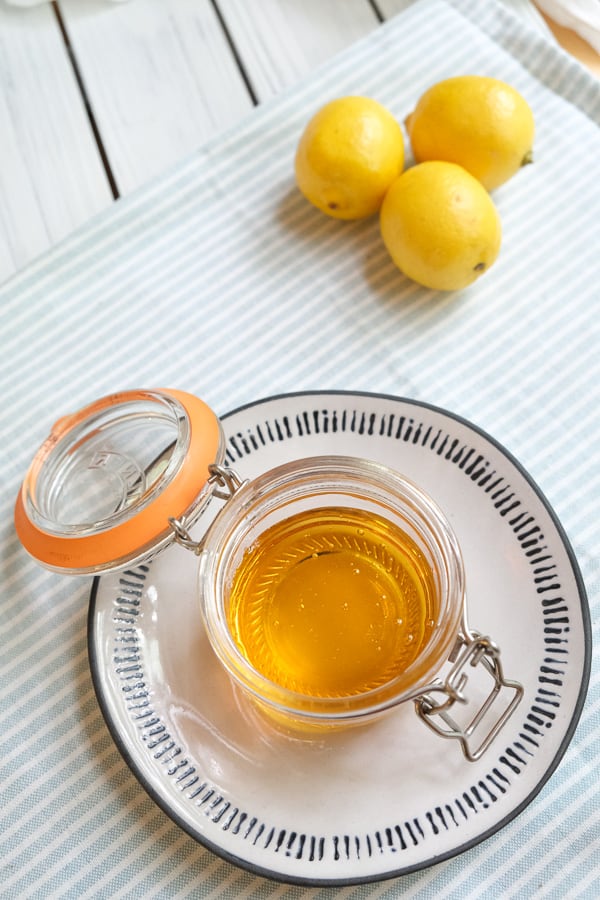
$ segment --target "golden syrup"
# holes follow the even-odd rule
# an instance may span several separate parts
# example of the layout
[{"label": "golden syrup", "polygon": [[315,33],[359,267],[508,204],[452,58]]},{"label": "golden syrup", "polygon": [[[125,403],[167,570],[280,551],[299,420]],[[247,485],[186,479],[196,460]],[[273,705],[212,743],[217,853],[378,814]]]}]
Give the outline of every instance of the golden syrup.
[{"label": "golden syrup", "polygon": [[415,542],[398,527],[371,512],[342,508],[321,508],[299,513],[268,528],[246,552],[232,580],[227,616],[230,632],[243,655],[257,671],[280,686],[312,697],[340,697],[356,695],[385,684],[404,671],[419,654],[434,628],[435,589],[432,571]]}]

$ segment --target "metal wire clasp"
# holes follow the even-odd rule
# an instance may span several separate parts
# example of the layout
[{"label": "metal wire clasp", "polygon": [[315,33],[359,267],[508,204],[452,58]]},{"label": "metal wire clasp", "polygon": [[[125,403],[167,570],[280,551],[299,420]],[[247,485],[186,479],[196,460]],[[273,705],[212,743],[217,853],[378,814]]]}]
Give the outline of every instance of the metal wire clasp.
[{"label": "metal wire clasp", "polygon": [[[421,719],[440,736],[459,740],[465,757],[472,763],[481,757],[513,712],[523,696],[524,690],[521,683],[505,679],[500,658],[500,649],[490,638],[471,631],[465,623],[451,660],[453,664],[444,682],[431,685],[426,692],[415,699],[416,709]],[[469,701],[466,691],[470,676],[469,670],[480,666],[491,678],[492,683],[491,690],[470,716],[466,724],[460,725],[449,712],[455,704],[467,705]],[[512,697],[490,721],[488,715],[494,703],[498,704],[500,692],[512,691]],[[483,731],[483,736],[475,740],[475,733],[487,715],[488,719]]]},{"label": "metal wire clasp", "polygon": [[212,463],[209,467],[210,476],[208,480],[208,484],[216,484],[219,486],[213,490],[213,496],[225,500],[230,499],[237,490],[246,482],[241,479],[234,470]]},{"label": "metal wire clasp", "polygon": [[[211,495],[225,501],[229,500],[239,488],[248,482],[242,480],[234,470],[212,463],[209,467],[209,477],[206,483],[212,486]],[[198,555],[202,552],[205,540],[205,534],[199,541],[195,541],[189,534],[188,527],[182,518],[169,517],[168,521],[174,533],[176,543]]]}]

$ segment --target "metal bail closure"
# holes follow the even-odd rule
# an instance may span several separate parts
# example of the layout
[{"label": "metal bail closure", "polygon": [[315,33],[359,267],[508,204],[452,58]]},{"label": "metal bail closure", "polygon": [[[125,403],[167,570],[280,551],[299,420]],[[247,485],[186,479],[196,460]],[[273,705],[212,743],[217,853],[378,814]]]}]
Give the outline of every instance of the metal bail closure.
[{"label": "metal bail closure", "polygon": [[[441,737],[459,739],[464,756],[470,762],[478,761],[513,713],[525,692],[521,684],[504,678],[499,647],[488,637],[483,636],[464,627],[451,661],[453,665],[444,682],[439,684],[430,685],[425,693],[415,699],[416,710],[423,721]],[[477,698],[467,696],[467,685],[474,680],[475,673],[469,670],[478,671]],[[450,712],[458,703],[466,713],[466,721],[460,723]]]},{"label": "metal bail closure", "polygon": [[25,549],[44,566],[66,574],[91,574],[116,570],[148,558],[175,540],[169,517],[182,518],[189,523],[196,520],[212,495],[211,466],[223,462],[226,444],[218,417],[201,399],[176,389],[127,391],[109,395],[56,422],[34,458],[24,480],[15,505],[15,529]]},{"label": "metal bail closure", "polygon": [[[238,489],[248,483],[248,479],[242,481],[234,470],[213,463],[209,468],[210,476],[207,483],[212,486],[212,496],[227,501],[235,494]],[[190,535],[187,523],[181,518],[169,517],[169,523],[174,533],[175,541],[185,549],[192,551],[196,556],[201,554],[205,542],[205,534],[199,541],[195,541]]]}]

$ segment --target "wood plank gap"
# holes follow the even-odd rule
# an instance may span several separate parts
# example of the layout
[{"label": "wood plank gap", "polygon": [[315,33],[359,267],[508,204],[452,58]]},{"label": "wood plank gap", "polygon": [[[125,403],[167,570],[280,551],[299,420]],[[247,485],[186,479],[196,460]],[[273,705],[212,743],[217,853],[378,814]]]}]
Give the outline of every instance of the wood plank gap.
[{"label": "wood plank gap", "polygon": [[374,14],[380,24],[386,21],[384,16],[379,8],[378,4],[377,4],[376,0],[367,0],[372,9]]},{"label": "wood plank gap", "polygon": [[67,30],[57,0],[52,0],[51,5],[58,24],[73,71],[84,105],[86,113],[101,159],[112,195],[115,200],[119,198],[120,194],[93,111],[87,93],[77,60],[71,44]]},{"label": "wood plank gap", "polygon": [[260,102],[249,75],[243,63],[240,55],[234,42],[228,27],[219,7],[217,0],[209,0],[212,6],[220,24],[244,83],[254,106],[258,106]]}]

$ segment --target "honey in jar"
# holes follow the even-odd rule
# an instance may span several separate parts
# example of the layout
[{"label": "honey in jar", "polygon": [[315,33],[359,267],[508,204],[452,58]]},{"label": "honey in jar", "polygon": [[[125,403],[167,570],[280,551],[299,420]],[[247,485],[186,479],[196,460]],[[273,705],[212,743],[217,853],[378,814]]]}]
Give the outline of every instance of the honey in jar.
[{"label": "honey in jar", "polygon": [[396,525],[370,510],[328,507],[306,510],[276,523],[260,534],[246,551],[233,577],[227,609],[228,628],[237,646],[250,665],[270,681],[286,689],[313,697],[342,697],[365,693],[390,681],[417,659],[433,628],[434,582],[430,567],[414,541]]}]

